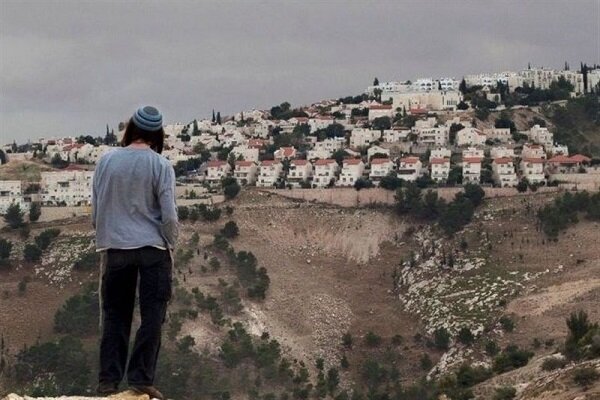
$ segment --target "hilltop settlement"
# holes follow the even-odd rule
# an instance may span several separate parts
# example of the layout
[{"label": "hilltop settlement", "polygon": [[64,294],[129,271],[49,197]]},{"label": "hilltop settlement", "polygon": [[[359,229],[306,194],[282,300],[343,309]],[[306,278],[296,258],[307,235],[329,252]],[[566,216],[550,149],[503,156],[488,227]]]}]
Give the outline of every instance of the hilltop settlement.
[{"label": "hilltop settlement", "polygon": [[[180,184],[195,188],[185,194],[189,198],[222,191],[224,178],[233,179],[241,186],[250,185],[266,188],[324,188],[353,187],[359,190],[376,186],[392,190],[402,186],[403,182],[416,182],[420,187],[453,186],[475,183],[491,187],[516,188],[520,191],[570,183],[586,188],[596,188],[600,181],[599,144],[569,130],[569,122],[560,117],[568,107],[591,111],[593,120],[600,89],[600,67],[583,65],[576,72],[567,65],[561,70],[529,67],[523,71],[468,75],[459,80],[450,78],[381,82],[377,79],[360,95],[319,102],[296,108],[285,102],[266,110],[249,110],[225,117],[213,110],[212,118],[165,125],[166,145],[163,154],[173,164]],[[19,145],[15,142],[5,144],[0,152],[0,163],[16,160],[33,160],[45,162],[50,168],[42,172],[38,181],[0,180],[0,213],[5,213],[10,205],[16,203],[25,211],[35,202],[45,206],[89,206],[94,165],[102,155],[118,144],[126,123],[120,122],[116,134],[107,124],[105,137],[88,136],[44,138]]]}]

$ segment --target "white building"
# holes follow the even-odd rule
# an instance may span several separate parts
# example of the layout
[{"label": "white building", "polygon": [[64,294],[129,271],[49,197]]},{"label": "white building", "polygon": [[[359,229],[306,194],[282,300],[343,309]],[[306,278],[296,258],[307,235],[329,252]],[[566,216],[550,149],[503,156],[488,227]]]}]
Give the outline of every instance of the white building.
[{"label": "white building", "polygon": [[381,132],[376,130],[372,130],[361,128],[356,128],[351,131],[350,142],[350,147],[354,148],[365,147],[378,140],[381,138]]},{"label": "white building", "polygon": [[261,162],[260,166],[258,179],[256,185],[260,187],[272,187],[276,185],[280,180],[282,176],[283,170],[283,166],[281,162],[274,160],[265,160]]},{"label": "white building", "polygon": [[382,137],[384,142],[389,143],[393,143],[402,141],[406,141],[408,139],[408,135],[412,132],[408,129],[391,129],[389,130],[384,130],[383,135]]},{"label": "white building", "polygon": [[308,124],[310,128],[311,132],[313,132],[320,129],[325,129],[329,126],[333,124],[334,124],[335,120],[332,116],[324,116],[320,115],[313,118],[309,119]]},{"label": "white building", "polygon": [[433,158],[429,160],[431,172],[431,178],[436,182],[445,182],[448,178],[450,170],[450,159],[446,158]]},{"label": "white building", "polygon": [[385,155],[389,157],[390,153],[390,150],[379,146],[374,145],[374,146],[369,147],[367,151],[367,156],[368,160],[372,160],[371,159],[374,155],[379,154]]},{"label": "white building", "polygon": [[451,150],[448,149],[443,147],[439,147],[431,150],[429,159],[438,158],[450,158],[451,156]]},{"label": "white building", "polygon": [[328,186],[337,179],[337,175],[340,169],[338,163],[333,159],[320,159],[315,161],[314,165],[313,186],[316,187],[326,187]]},{"label": "white building", "polygon": [[496,184],[502,187],[513,187],[517,185],[517,178],[512,158],[495,158],[492,162],[492,175],[494,180]]},{"label": "white building", "polygon": [[252,161],[238,161],[235,163],[234,176],[238,182],[242,185],[252,185],[256,183],[257,175],[258,171],[258,167],[256,163]]},{"label": "white building", "polygon": [[362,177],[364,172],[365,166],[362,160],[358,159],[344,159],[343,162],[343,166],[338,180],[336,184],[337,186],[341,186],[352,187],[358,179]]},{"label": "white building", "polygon": [[515,156],[515,152],[513,147],[499,146],[495,146],[490,149],[490,154],[491,158],[514,158]]},{"label": "white building", "polygon": [[523,177],[527,179],[531,183],[536,184],[545,182],[544,166],[545,160],[541,158],[522,158],[520,165],[520,169]]},{"label": "white building", "polygon": [[484,150],[479,148],[472,147],[468,147],[468,148],[463,150],[462,153],[462,157],[465,158],[474,158],[472,157],[484,159]]},{"label": "white building", "polygon": [[541,127],[537,124],[532,127],[529,131],[525,132],[530,140],[537,143],[542,145],[546,148],[552,147],[553,143],[553,134],[545,127]]},{"label": "white building", "polygon": [[463,157],[462,162],[462,168],[463,184],[472,183],[479,183],[481,175],[481,167],[482,157]]},{"label": "white building", "polygon": [[326,159],[331,157],[333,153],[332,151],[321,148],[317,149],[307,150],[307,159],[310,160],[322,159]]},{"label": "white building", "polygon": [[392,100],[393,109],[398,109],[405,110],[409,113],[412,113],[416,110],[438,111],[449,110],[456,110],[457,106],[462,100],[462,95],[459,91],[453,90],[437,90],[433,91],[395,92],[384,92],[382,95],[382,100]]},{"label": "white building", "polygon": [[521,157],[524,158],[546,158],[546,154],[543,146],[539,144],[534,144],[526,143],[525,145],[524,143],[521,153]]},{"label": "white building", "polygon": [[566,145],[554,144],[549,150],[549,151],[552,156],[559,155],[563,155],[568,156],[569,154],[568,146]]},{"label": "white building", "polygon": [[231,171],[231,167],[229,163],[224,161],[218,160],[214,160],[207,163],[207,168],[205,174],[205,181],[211,184],[219,184],[223,178],[229,175]]},{"label": "white building", "polygon": [[44,172],[41,173],[41,196],[43,204],[52,205],[64,205],[68,206],[91,205],[92,183],[94,171],[88,171],[73,167],[68,167],[60,171]]},{"label": "white building", "polygon": [[19,205],[21,211],[29,211],[30,202],[26,202],[22,190],[22,185],[21,181],[17,180],[0,180],[0,214],[5,214],[10,206],[13,204]]},{"label": "white building", "polygon": [[418,157],[406,157],[400,159],[398,168],[397,173],[398,178],[408,181],[414,182],[417,178],[421,176],[422,172],[422,163]]},{"label": "white building", "polygon": [[247,143],[244,145],[240,145],[233,148],[230,153],[234,155],[237,160],[241,159],[245,161],[250,161],[255,163],[259,161],[259,149],[255,147],[249,147]]},{"label": "white building", "polygon": [[312,178],[313,174],[313,165],[309,161],[305,160],[292,160],[290,163],[289,170],[287,176],[287,183],[295,187],[301,186],[301,184],[307,182]]},{"label": "white building", "polygon": [[483,131],[484,134],[488,140],[497,141],[504,143],[510,142],[512,138],[511,133],[509,128],[484,128]]},{"label": "white building", "polygon": [[280,148],[274,152],[274,159],[277,160],[289,160],[295,158],[297,152],[295,148],[293,147],[282,147]]},{"label": "white building", "polygon": [[430,146],[444,146],[448,143],[449,135],[449,128],[445,126],[440,126],[438,127],[433,127],[413,128],[413,132],[417,134],[417,142],[420,144]]},{"label": "white building", "polygon": [[368,120],[372,121],[377,118],[384,117],[388,117],[391,119],[393,116],[393,110],[392,105],[373,105],[369,107]]},{"label": "white building", "polygon": [[484,146],[486,139],[486,135],[480,130],[476,128],[471,127],[467,127],[462,129],[456,133],[456,139],[455,141],[458,146]]},{"label": "white building", "polygon": [[393,171],[394,163],[388,158],[375,158],[371,160],[371,167],[369,175],[370,180],[375,184],[378,185],[382,178],[386,176]]}]

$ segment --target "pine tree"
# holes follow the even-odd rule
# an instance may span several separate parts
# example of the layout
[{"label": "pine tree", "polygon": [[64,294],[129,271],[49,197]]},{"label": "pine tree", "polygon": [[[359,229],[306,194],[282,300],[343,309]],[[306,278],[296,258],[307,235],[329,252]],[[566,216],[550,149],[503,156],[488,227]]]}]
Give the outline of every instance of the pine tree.
[{"label": "pine tree", "polygon": [[24,224],[23,219],[24,212],[22,211],[20,207],[17,203],[12,203],[7,209],[6,213],[4,217],[6,223],[13,229],[21,227]]},{"label": "pine tree", "polygon": [[584,93],[587,93],[589,88],[588,87],[588,69],[586,64],[581,63],[581,71],[583,75],[583,79]]},{"label": "pine tree", "polygon": [[373,86],[379,86],[379,81],[377,77],[375,77],[373,82]]},{"label": "pine tree", "polygon": [[459,91],[464,95],[466,93],[467,89],[466,80],[465,82],[464,76],[459,85]]}]

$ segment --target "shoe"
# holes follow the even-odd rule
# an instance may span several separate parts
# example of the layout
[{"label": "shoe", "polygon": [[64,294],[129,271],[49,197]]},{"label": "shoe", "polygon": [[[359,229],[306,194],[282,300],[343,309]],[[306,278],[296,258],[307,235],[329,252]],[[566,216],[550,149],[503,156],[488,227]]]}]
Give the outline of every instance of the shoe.
[{"label": "shoe", "polygon": [[166,400],[165,399],[165,398],[161,392],[155,387],[151,385],[150,386],[142,385],[130,385],[131,389],[139,393],[145,394],[149,395],[150,399]]},{"label": "shoe", "polygon": [[114,394],[118,392],[118,383],[110,382],[101,382],[97,387],[96,392],[101,395],[109,395]]}]

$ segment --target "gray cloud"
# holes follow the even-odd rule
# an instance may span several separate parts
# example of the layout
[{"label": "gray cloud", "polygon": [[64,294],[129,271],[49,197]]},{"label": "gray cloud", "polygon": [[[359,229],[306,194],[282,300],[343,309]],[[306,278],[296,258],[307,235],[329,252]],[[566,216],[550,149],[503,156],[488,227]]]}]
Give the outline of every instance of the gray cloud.
[{"label": "gray cloud", "polygon": [[530,1],[451,1],[431,0],[409,1],[242,1],[24,1],[0,1],[0,142],[55,135],[102,134],[106,123],[114,126],[142,103],[155,104],[161,108],[168,122],[185,121],[209,115],[213,108],[227,113],[251,107],[267,107],[285,100],[299,104],[361,92],[377,75],[380,79],[411,79],[422,76],[461,76],[468,73],[524,68],[528,62],[559,68],[568,60],[574,68],[582,61],[600,62],[600,0]]}]

